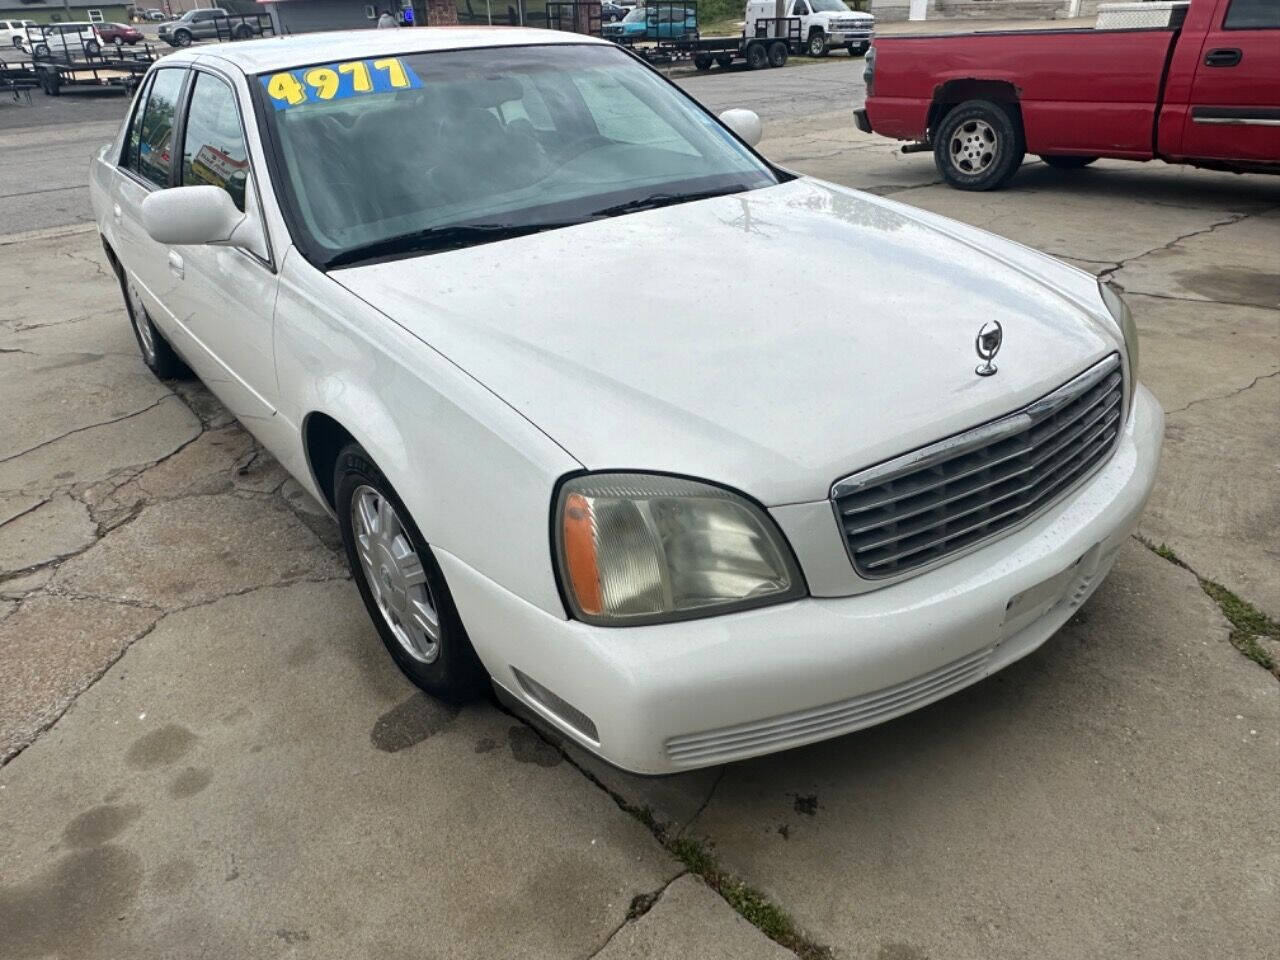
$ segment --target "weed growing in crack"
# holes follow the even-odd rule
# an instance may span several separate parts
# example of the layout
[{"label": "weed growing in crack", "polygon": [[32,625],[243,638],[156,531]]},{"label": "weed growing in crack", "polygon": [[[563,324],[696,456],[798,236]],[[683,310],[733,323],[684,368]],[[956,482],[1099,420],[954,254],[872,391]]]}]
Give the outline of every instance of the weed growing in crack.
[{"label": "weed growing in crack", "polygon": [[797,928],[793,920],[762,893],[741,880],[722,870],[713,854],[701,840],[681,836],[670,843],[667,848],[693,873],[699,876],[745,919],[775,942],[793,951],[802,960],[830,960],[832,954],[829,948],[810,941]]},{"label": "weed growing in crack", "polygon": [[1152,552],[1195,576],[1201,588],[1218,606],[1231,625],[1229,641],[1242,654],[1280,678],[1280,664],[1259,641],[1262,636],[1280,642],[1280,624],[1221,584],[1202,577],[1181,560],[1173,550],[1163,543],[1157,545],[1138,538]]}]

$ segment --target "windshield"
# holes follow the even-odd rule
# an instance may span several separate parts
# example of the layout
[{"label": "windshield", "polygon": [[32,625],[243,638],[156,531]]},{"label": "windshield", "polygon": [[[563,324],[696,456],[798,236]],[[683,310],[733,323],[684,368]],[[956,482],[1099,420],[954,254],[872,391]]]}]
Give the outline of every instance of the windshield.
[{"label": "windshield", "polygon": [[623,18],[623,22],[643,22],[645,19],[646,10],[642,7],[635,7]]},{"label": "windshield", "polygon": [[314,264],[336,266],[486,242],[700,197],[767,187],[780,182],[772,170],[687,97],[614,46],[556,44],[548,46],[471,49],[339,63],[260,76],[264,105],[283,175],[283,192],[299,247]]},{"label": "windshield", "polygon": [[810,0],[810,4],[814,12],[850,13],[849,8],[840,0]]}]

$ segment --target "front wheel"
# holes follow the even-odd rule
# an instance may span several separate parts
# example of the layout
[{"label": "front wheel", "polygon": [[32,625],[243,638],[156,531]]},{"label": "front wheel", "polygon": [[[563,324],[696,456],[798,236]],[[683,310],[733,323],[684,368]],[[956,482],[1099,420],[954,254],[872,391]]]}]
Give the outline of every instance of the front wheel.
[{"label": "front wheel", "polygon": [[1043,156],[1039,158],[1049,166],[1057,169],[1070,170],[1081,169],[1093,163],[1099,158],[1095,156]]},{"label": "front wheel", "polygon": [[340,451],[334,473],[335,506],[350,569],[375,627],[396,664],[415,685],[432,695],[454,704],[477,698],[488,687],[488,675],[470,643],[439,565],[395,490],[360,445],[352,443]]},{"label": "front wheel", "polygon": [[964,190],[979,191],[998,189],[1012,178],[1025,156],[1025,147],[1020,126],[1015,116],[1000,104],[988,101],[972,100],[961,104],[946,115],[934,134],[934,154],[937,167],[944,180],[953,187]]},{"label": "front wheel", "polygon": [[192,34],[188,31],[184,29],[176,31],[173,36],[173,42],[176,47],[188,47],[192,42]]},{"label": "front wheel", "polygon": [[808,56],[817,58],[826,56],[828,52],[828,48],[825,35],[820,32],[815,32],[810,37],[807,44]]},{"label": "front wheel", "polygon": [[84,45],[84,49],[87,55],[92,56],[98,55],[101,51],[101,46],[97,41],[89,40]]}]

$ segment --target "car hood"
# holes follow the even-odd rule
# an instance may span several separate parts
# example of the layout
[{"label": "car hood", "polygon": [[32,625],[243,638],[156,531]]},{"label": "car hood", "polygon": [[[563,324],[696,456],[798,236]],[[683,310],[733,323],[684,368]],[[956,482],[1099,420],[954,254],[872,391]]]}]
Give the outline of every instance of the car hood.
[{"label": "car hood", "polygon": [[[641,469],[697,476],[742,489],[768,505],[824,499],[840,477],[1021,407],[1120,347],[1120,335],[1102,303],[1093,277],[1034,251],[923,211],[803,177],[775,187],[688,203],[455,251],[332,271],[330,276],[476,377],[590,469]],[[988,320],[999,320],[1005,333],[995,376],[975,376],[977,331]]]}]

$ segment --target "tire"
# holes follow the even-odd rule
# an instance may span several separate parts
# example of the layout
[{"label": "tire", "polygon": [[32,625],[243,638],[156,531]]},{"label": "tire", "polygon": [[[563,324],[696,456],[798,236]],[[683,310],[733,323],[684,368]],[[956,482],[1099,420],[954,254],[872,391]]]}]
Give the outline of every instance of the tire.
[{"label": "tire", "polygon": [[699,53],[694,56],[693,61],[696,70],[704,72],[710,70],[713,63],[713,59],[710,55],[703,53]]},{"label": "tire", "polygon": [[12,37],[12,45],[16,48],[21,49],[22,42],[20,37]]},{"label": "tire", "polygon": [[850,57],[857,57],[864,56],[869,47],[869,43],[851,43],[846,46]]},{"label": "tire", "polygon": [[1068,170],[1082,169],[1093,163],[1099,158],[1095,156],[1043,156],[1039,158],[1049,166],[1057,169]]},{"label": "tire", "polygon": [[715,60],[716,64],[722,69],[727,69],[731,67],[733,62],[733,58],[732,55],[722,55],[716,57]]},{"label": "tire", "polygon": [[158,379],[191,379],[192,373],[154,325],[147,314],[136,285],[128,279],[122,268],[117,267],[116,272],[125,304],[127,314],[145,364]]},{"label": "tire", "polygon": [[767,53],[770,67],[782,67],[786,65],[788,58],[788,50],[785,42],[780,41],[776,41],[769,45]]},{"label": "tire", "polygon": [[984,191],[1001,188],[1014,176],[1025,155],[1025,146],[1019,118],[1001,105],[990,101],[972,100],[961,104],[948,113],[939,125],[933,137],[935,162],[942,177],[951,186],[961,190]]},{"label": "tire", "polygon": [[49,71],[46,75],[47,81],[45,85],[45,91],[47,95],[56,97],[61,95],[61,82],[60,78],[56,73]]},{"label": "tire", "polygon": [[174,46],[181,47],[188,47],[192,42],[192,35],[189,30],[181,29],[174,32],[172,41]]},{"label": "tire", "polygon": [[769,65],[767,49],[763,43],[754,42],[749,44],[745,52],[745,58],[749,69],[754,70],[761,69]]},{"label": "tire", "polygon": [[241,25],[233,34],[234,38],[238,40],[243,40],[252,37],[253,33],[252,29],[246,25]]},{"label": "tire", "polygon": [[809,56],[817,58],[827,56],[828,52],[828,47],[825,35],[820,31],[815,30],[810,36],[806,45],[806,49]]},{"label": "tire", "polygon": [[32,54],[34,58],[46,59],[50,57],[50,49],[47,44],[43,43],[34,45]]},{"label": "tire", "polygon": [[[371,619],[394,661],[414,684],[437,698],[454,704],[474,700],[489,688],[489,678],[466,633],[440,567],[394,488],[359,445],[352,443],[339,452],[334,475],[335,505],[348,562]],[[429,623],[434,616],[435,639],[432,643],[418,623]],[[371,585],[371,576],[381,581]],[[410,619],[407,631],[403,620]]]},{"label": "tire", "polygon": [[90,56],[97,56],[101,51],[101,46],[96,40],[89,40],[84,45],[85,53]]}]

